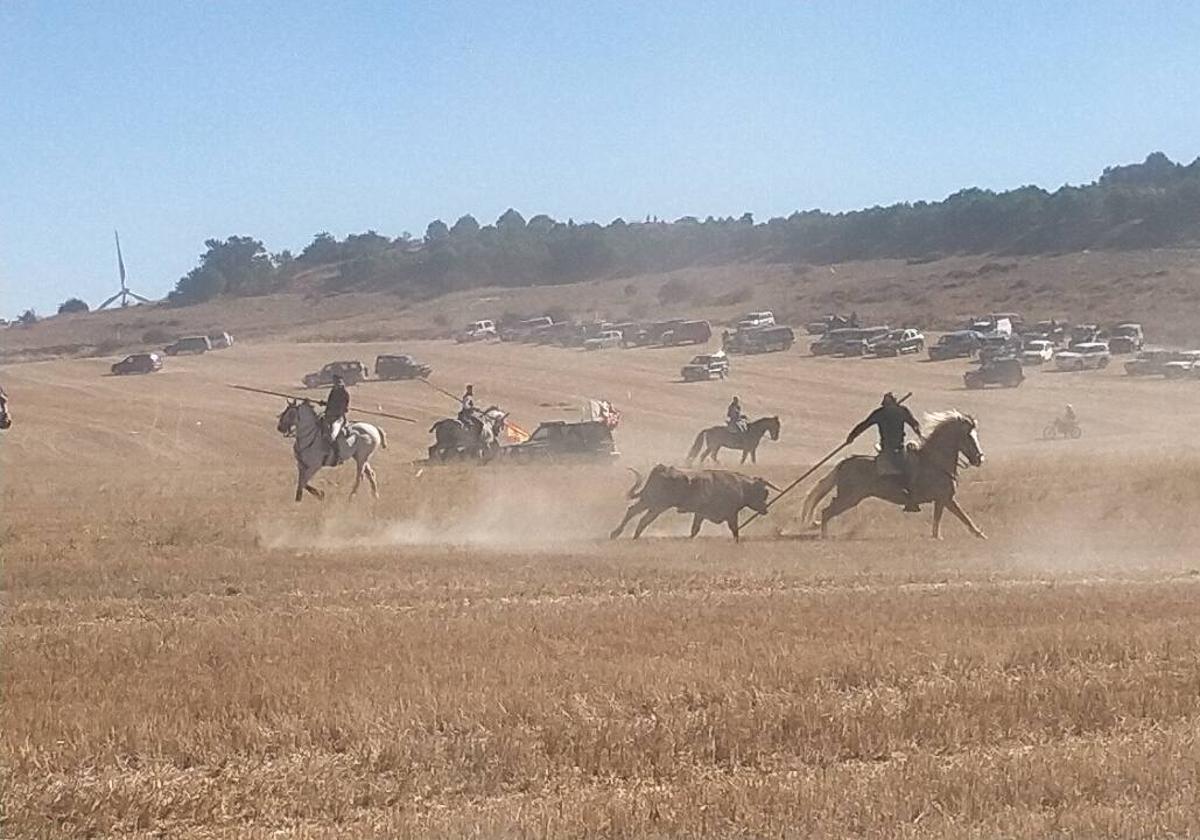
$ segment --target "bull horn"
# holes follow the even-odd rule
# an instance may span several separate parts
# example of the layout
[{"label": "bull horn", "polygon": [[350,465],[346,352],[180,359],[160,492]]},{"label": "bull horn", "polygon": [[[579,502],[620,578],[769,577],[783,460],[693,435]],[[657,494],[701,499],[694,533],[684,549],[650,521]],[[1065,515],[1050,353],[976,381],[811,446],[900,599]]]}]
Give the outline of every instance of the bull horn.
[{"label": "bull horn", "polygon": [[780,488],[768,480],[764,479],[760,479],[764,482],[764,484],[776,492],[782,492],[781,488]]}]

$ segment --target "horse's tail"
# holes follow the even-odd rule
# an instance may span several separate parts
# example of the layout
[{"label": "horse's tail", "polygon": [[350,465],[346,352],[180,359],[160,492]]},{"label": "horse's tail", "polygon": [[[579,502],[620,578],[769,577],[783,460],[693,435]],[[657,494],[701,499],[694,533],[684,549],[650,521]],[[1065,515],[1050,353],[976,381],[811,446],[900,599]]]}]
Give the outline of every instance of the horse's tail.
[{"label": "horse's tail", "polygon": [[379,433],[380,439],[380,445],[383,450],[388,448],[387,436],[384,429],[380,427],[376,427]]},{"label": "horse's tail", "polygon": [[821,478],[805,498],[801,514],[801,525],[806,526],[815,525],[814,516],[817,504],[831,492],[837,485],[837,479],[838,467],[834,467],[828,474]]},{"label": "horse's tail", "polygon": [[705,441],[708,429],[701,431],[697,436],[686,458],[686,462],[689,466],[700,453]]},{"label": "horse's tail", "polygon": [[628,468],[635,475],[635,482],[627,493],[627,499],[636,499],[639,495],[639,487],[642,483],[643,480],[641,474],[636,469]]}]

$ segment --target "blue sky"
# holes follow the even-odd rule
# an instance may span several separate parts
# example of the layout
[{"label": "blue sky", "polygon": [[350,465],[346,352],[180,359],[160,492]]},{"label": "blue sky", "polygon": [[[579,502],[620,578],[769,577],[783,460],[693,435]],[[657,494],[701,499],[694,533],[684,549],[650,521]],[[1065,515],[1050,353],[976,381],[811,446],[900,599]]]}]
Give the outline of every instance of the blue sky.
[{"label": "blue sky", "polygon": [[944,196],[962,187],[1089,182],[1108,164],[1137,161],[1155,149],[1188,163],[1200,154],[1200,2],[978,2],[477,2],[34,2],[2,0],[0,14],[0,311],[9,317],[30,305],[46,313],[71,294],[96,304],[116,286],[112,228],[120,228],[132,287],[161,296],[194,264],[206,238],[245,234],[262,238],[271,250],[301,249],[317,231],[421,234],[431,218],[493,220],[507,207],[577,220],[755,213],[758,219],[816,206],[833,210]]}]

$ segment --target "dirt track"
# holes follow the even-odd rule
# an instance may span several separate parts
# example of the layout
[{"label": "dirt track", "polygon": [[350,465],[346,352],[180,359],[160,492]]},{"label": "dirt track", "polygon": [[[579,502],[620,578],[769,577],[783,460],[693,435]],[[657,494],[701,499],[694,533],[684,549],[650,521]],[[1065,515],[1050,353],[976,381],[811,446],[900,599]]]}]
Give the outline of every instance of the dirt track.
[{"label": "dirt track", "polygon": [[[162,375],[106,377],[108,360],[37,362],[0,370],[17,423],[0,441],[4,509],[6,698],[0,723],[5,817],[15,835],[157,831],[194,836],[481,834],[554,836],[836,833],[924,836],[1195,832],[1196,698],[1195,523],[1199,453],[1190,438],[1200,387],[1100,373],[1033,373],[1019,390],[962,391],[962,362],[813,359],[799,352],[737,359],[729,382],[677,383],[688,350],[577,351],[437,342],[403,347],[434,365],[434,381],[454,392],[468,379],[528,429],[540,419],[573,416],[582,397],[610,398],[625,414],[617,439],[629,466],[681,460],[697,428],[717,422],[735,392],[754,414],[779,413],[783,439],[762,444],[759,473],[786,480],[834,446],[885,390],[913,391],[917,411],[957,408],[977,415],[988,464],[964,478],[959,497],[993,539],[981,544],[947,521],[942,545],[927,540],[928,519],[870,505],[838,522],[836,542],[813,543],[793,520],[800,492],[735,546],[712,524],[698,542],[677,539],[687,520],[665,515],[641,543],[602,539],[621,513],[629,474],[611,466],[417,470],[431,420],[454,411],[450,401],[418,382],[365,384],[352,390],[356,405],[416,416],[415,426],[385,420],[391,447],[377,458],[384,498],[347,504],[348,470],[317,478],[336,498],[294,505],[290,445],[273,430],[280,401],[227,389],[230,382],[290,390],[303,373],[337,357],[371,360],[394,345],[247,345],[201,357],[169,359]],[[1087,429],[1080,442],[1041,442],[1042,425],[1069,400]]]}]

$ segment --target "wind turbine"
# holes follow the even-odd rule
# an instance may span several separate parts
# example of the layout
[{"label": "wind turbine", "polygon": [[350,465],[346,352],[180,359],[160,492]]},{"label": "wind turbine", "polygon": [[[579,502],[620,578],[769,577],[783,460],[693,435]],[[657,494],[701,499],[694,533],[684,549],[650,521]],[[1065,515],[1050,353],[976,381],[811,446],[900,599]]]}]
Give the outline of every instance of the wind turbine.
[{"label": "wind turbine", "polygon": [[130,298],[140,303],[153,303],[150,299],[131,291],[126,284],[126,272],[121,251],[118,232],[114,230],[118,262],[120,282],[120,291],[109,298],[99,305],[97,309],[102,310],[119,300],[121,308],[128,306]]}]

